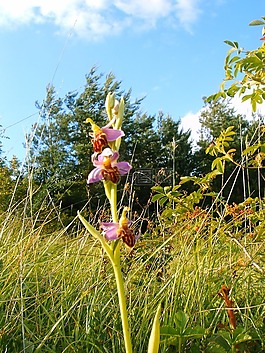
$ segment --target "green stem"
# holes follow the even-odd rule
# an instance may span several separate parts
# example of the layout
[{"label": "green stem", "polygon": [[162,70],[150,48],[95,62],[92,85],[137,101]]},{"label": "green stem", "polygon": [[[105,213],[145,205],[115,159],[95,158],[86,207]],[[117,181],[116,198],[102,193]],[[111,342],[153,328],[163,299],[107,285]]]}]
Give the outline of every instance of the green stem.
[{"label": "green stem", "polygon": [[120,253],[119,252],[119,244],[115,252],[115,259],[116,261],[112,263],[113,265],[114,272],[116,281],[117,289],[118,294],[120,311],[122,323],[124,339],[126,353],[132,353],[132,348],[131,339],[126,306],[126,300],[125,295],[124,284],[119,260],[117,260],[118,256],[116,254]]},{"label": "green stem", "polygon": [[[124,338],[125,348],[126,353],[132,353],[132,347],[131,338],[126,305],[126,300],[124,286],[124,282],[122,276],[120,261],[120,241],[119,239],[114,242],[112,242],[111,247],[111,254],[105,250],[108,254],[112,264],[114,272],[116,283],[118,295],[120,311]],[[104,181],[105,192],[107,197],[109,199],[111,210],[112,220],[115,224],[119,222],[117,208],[117,185],[109,181]]]},{"label": "green stem", "polygon": [[111,202],[111,197],[110,190],[111,188],[110,183],[109,181],[105,181],[104,179],[103,183],[105,191],[105,193],[109,201]]},{"label": "green stem", "polygon": [[179,336],[178,347],[178,352],[181,353],[182,351],[182,341],[181,336]]},{"label": "green stem", "polygon": [[[117,289],[118,294],[120,311],[122,323],[124,339],[126,353],[132,353],[132,347],[130,331],[127,311],[126,304],[126,300],[124,286],[124,282],[122,276],[121,268],[120,263],[120,240],[116,241],[118,242],[113,242],[113,246],[114,260],[112,263],[114,271]],[[110,199],[111,211],[113,222],[118,222],[117,203],[117,184],[112,183],[110,191]]]}]

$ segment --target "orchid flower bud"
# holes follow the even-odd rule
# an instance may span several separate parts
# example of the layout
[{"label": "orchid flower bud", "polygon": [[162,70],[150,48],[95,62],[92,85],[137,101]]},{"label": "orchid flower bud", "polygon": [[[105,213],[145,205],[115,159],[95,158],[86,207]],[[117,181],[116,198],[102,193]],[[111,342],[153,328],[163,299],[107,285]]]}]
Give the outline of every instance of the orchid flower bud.
[{"label": "orchid flower bud", "polygon": [[112,120],[112,109],[114,108],[115,102],[115,96],[114,92],[113,94],[109,92],[106,98],[105,102],[105,106],[107,114],[109,118],[109,120]]},{"label": "orchid flower bud", "polygon": [[119,101],[116,99],[115,98],[115,103],[113,108],[112,109],[112,114],[116,117],[117,117],[119,110]]},{"label": "orchid flower bud", "polygon": [[124,101],[123,96],[118,104],[118,109],[117,116],[115,124],[115,129],[119,130],[121,127],[123,119],[124,111]]}]

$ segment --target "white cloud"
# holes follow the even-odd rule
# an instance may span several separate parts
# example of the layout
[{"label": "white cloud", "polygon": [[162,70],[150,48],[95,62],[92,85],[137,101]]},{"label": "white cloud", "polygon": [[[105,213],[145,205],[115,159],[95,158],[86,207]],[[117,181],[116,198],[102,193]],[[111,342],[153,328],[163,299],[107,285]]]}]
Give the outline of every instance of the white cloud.
[{"label": "white cloud", "polygon": [[127,0],[116,0],[115,3],[118,9],[119,9],[128,15],[141,18],[151,22],[156,20],[162,17],[168,16],[172,10],[172,1],[168,0],[150,0],[152,1],[134,0],[129,1]]},{"label": "white cloud", "polygon": [[137,25],[144,28],[151,28],[155,26],[159,20],[172,18],[182,26],[187,29],[196,21],[200,13],[198,4],[198,0],[151,0],[147,1],[139,0],[0,0],[0,26],[15,28],[23,24],[34,23],[53,23],[61,30],[69,30],[74,28],[75,32],[79,35],[93,38],[120,32],[125,28],[129,27],[137,29]]},{"label": "white cloud", "polygon": [[191,139],[195,142],[197,142],[199,139],[199,131],[201,126],[199,120],[199,116],[200,118],[201,111],[199,111],[195,113],[189,112],[184,116],[181,118],[181,122],[180,125],[183,129],[185,131],[190,130],[191,132]]},{"label": "white cloud", "polygon": [[3,26],[11,26],[15,24],[17,24],[26,23],[31,21],[34,20],[34,13],[35,7],[33,3],[33,1],[29,3],[29,1],[7,1],[1,0],[0,3],[0,25]]},{"label": "white cloud", "polygon": [[196,21],[199,16],[201,12],[200,8],[199,7],[199,0],[177,0],[175,8],[176,8],[176,16],[179,20],[180,23],[186,30],[191,31],[191,25]]}]

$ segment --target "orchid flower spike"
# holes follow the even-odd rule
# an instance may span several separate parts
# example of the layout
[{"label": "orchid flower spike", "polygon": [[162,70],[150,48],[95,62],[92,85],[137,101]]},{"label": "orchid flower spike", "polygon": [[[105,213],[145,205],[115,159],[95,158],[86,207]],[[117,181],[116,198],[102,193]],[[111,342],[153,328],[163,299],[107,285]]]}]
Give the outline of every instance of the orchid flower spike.
[{"label": "orchid flower spike", "polygon": [[100,181],[101,180],[110,181],[115,184],[119,182],[121,176],[127,174],[131,170],[132,166],[127,162],[117,162],[119,155],[118,151],[113,151],[109,148],[105,148],[101,154],[97,156],[94,154],[92,157],[92,161],[95,168],[89,173],[87,182],[88,184]]}]

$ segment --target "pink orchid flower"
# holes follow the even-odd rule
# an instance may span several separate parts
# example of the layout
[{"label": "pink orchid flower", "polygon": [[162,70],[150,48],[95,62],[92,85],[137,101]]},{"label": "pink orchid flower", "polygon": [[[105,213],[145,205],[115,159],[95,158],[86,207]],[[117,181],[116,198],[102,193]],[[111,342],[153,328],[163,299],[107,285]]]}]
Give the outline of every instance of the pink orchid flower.
[{"label": "pink orchid flower", "polygon": [[100,181],[101,180],[110,181],[116,184],[119,182],[121,176],[127,174],[131,170],[132,166],[127,162],[117,162],[119,155],[118,151],[113,151],[109,148],[105,148],[100,155],[95,154],[92,156],[92,160],[93,164],[96,168],[95,168],[89,173],[87,182],[88,184]]},{"label": "pink orchid flower", "polygon": [[111,128],[112,124],[114,123],[115,119],[111,121],[105,126],[101,128],[96,124],[94,123],[92,119],[88,118],[87,120],[86,118],[86,122],[91,124],[93,132],[91,133],[92,141],[94,152],[101,153],[103,148],[104,147],[108,145],[108,142],[111,142],[116,140],[120,137],[124,136],[124,132],[122,130],[118,130]]},{"label": "pink orchid flower", "polygon": [[105,234],[106,239],[110,241],[121,239],[122,239],[125,244],[131,248],[134,246],[138,237],[136,237],[133,231],[130,227],[130,226],[132,222],[127,219],[126,215],[130,208],[126,207],[125,207],[122,213],[122,215],[119,221],[119,223],[111,222],[103,222],[101,223],[101,227],[103,230]]}]

